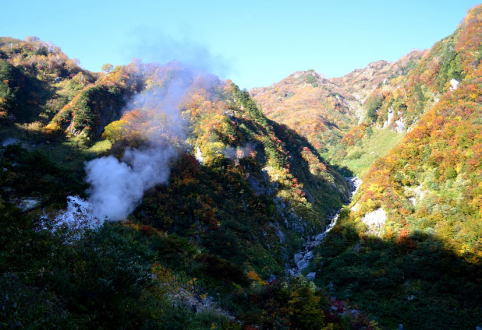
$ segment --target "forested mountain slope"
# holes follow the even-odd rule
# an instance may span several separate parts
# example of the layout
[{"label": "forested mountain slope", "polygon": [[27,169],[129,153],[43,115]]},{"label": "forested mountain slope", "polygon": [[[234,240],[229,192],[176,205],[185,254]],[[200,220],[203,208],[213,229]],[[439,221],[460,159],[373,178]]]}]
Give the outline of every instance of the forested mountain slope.
[{"label": "forested mountain slope", "polygon": [[250,93],[268,117],[286,125],[305,137],[321,152],[326,152],[340,143],[343,136],[363,119],[364,115],[363,105],[370,94],[376,89],[387,84],[390,79],[404,75],[421,58],[422,52],[414,51],[396,62],[392,63],[381,61],[371,63],[365,68],[356,70],[342,77],[329,79],[325,78],[313,70],[294,73],[281,81],[269,87],[252,89]]},{"label": "forested mountain slope", "polygon": [[446,92],[456,89],[460,82],[467,78],[473,78],[479,61],[480,33],[480,18],[477,13],[479,9],[475,7],[467,16],[463,22],[453,34],[436,43],[430,50],[424,52],[418,62],[411,62],[405,74],[389,79],[383,84],[372,91],[363,104],[363,117],[361,122],[344,135],[340,142],[328,148],[329,150],[324,156],[332,162],[349,168],[360,175],[365,174],[371,164],[377,159],[383,156],[400,141],[407,131],[415,125],[423,114],[433,107]]},{"label": "forested mountain slope", "polygon": [[482,214],[481,195],[482,168],[480,148],[482,140],[482,96],[481,63],[482,7],[478,6],[471,10],[455,33],[436,44],[408,74],[387,90],[376,90],[371,97],[380,97],[374,105],[368,104],[368,116],[366,122],[344,138],[345,147],[354,145],[362,153],[367,142],[376,143],[374,131],[382,126],[406,133],[396,147],[368,167],[360,189],[323,246],[317,252],[318,261],[311,270],[319,271],[321,283],[332,283],[332,289],[337,295],[355,302],[386,326],[393,327],[401,323],[411,328],[443,328],[464,329],[476,326],[481,320],[479,295],[481,274]]},{"label": "forested mountain slope", "polygon": [[[347,318],[330,309],[331,303],[323,291],[304,279],[284,279],[286,269],[292,265],[291,255],[301,247],[305,238],[323,229],[328,215],[333,214],[349,197],[349,188],[344,178],[323,161],[317,151],[307,140],[288,128],[266,119],[246,91],[203,72],[194,72],[177,63],[165,65],[134,63],[101,73],[92,73],[81,69],[57,48],[34,38],[23,41],[1,38],[1,141],[0,206],[1,232],[0,285],[2,289],[0,322],[4,327],[120,328],[237,328],[253,326],[307,328],[315,324],[332,325],[346,322],[361,326],[370,323],[362,314]],[[91,218],[89,204],[96,188],[91,176],[93,164],[114,162],[129,173],[140,165],[128,155],[150,149],[153,143],[168,144],[173,156],[168,161],[170,177],[165,184],[150,185],[130,216],[117,223]],[[172,123],[170,110],[179,113],[179,123]],[[106,168],[100,177],[115,175],[111,169]],[[119,176],[120,181],[137,177]],[[180,134],[168,136],[173,130]]]}]

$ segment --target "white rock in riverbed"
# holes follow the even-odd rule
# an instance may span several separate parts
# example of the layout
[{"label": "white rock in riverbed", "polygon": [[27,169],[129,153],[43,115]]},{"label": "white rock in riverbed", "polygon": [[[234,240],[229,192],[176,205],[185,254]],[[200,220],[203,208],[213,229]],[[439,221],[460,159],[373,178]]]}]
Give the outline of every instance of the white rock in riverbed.
[{"label": "white rock in riverbed", "polygon": [[[302,251],[295,254],[293,260],[294,258],[295,268],[287,269],[287,273],[291,276],[296,276],[300,274],[310,263],[314,255],[313,250],[316,246],[320,245],[330,231],[333,229],[337,222],[339,216],[340,210],[338,210],[335,214],[328,218],[329,222],[328,226],[324,230],[318,234],[309,238],[304,245],[304,249]],[[362,182],[359,178],[355,177],[345,177],[345,179],[349,185],[350,189],[350,198],[356,193]]]}]

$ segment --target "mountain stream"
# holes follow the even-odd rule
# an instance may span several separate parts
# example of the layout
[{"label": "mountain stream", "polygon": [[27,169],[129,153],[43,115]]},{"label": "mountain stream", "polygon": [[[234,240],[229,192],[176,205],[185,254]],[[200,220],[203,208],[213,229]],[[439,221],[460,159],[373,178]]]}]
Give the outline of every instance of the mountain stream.
[{"label": "mountain stream", "polygon": [[[329,218],[329,223],[327,227],[320,233],[309,238],[304,245],[303,250],[294,254],[294,258],[293,256],[295,266],[287,270],[288,274],[292,276],[296,276],[300,274],[304,269],[308,267],[313,257],[313,252],[314,248],[320,245],[323,241],[329,232],[333,229],[336,224],[340,214],[341,208],[334,215]],[[351,191],[350,194],[350,200],[357,191],[362,181],[357,177],[347,177],[345,178],[349,185]],[[306,275],[307,278],[311,280],[315,278],[316,274],[315,272],[311,272]]]}]

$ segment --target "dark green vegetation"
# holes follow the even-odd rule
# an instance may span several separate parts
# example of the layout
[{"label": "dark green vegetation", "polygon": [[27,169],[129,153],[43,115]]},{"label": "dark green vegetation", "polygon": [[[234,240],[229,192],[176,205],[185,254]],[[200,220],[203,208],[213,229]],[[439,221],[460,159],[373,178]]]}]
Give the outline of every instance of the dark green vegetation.
[{"label": "dark green vegetation", "polygon": [[363,231],[356,227],[349,218],[347,209],[338,225],[315,255],[315,260],[309,269],[319,271],[319,278],[314,282],[321,286],[329,283],[329,293],[348,301],[373,317],[384,328],[396,328],[400,323],[411,329],[469,329],[480,323],[482,316],[480,294],[482,271],[480,263],[468,262],[455,253],[452,249],[447,249],[444,242],[435,236],[419,231],[415,231],[405,236],[388,239],[365,235]]},{"label": "dark green vegetation", "polygon": [[[47,211],[65,200],[66,195],[78,192],[85,187],[37,152],[30,153],[16,146],[10,146],[2,150],[2,167],[7,169],[2,175],[1,225],[0,286],[2,290],[0,319],[4,328],[146,328],[175,329],[239,328],[243,325],[255,324],[273,327],[317,328],[321,324],[369,324],[363,317],[343,318],[331,311],[327,295],[306,281],[276,282],[269,284],[260,278],[254,268],[261,274],[281,274],[283,262],[274,258],[282,254],[272,248],[278,239],[262,232],[263,228],[269,231],[268,221],[273,221],[275,210],[273,202],[265,198],[255,198],[232,163],[224,161],[210,167],[201,166],[188,154],[180,158],[174,168],[171,184],[167,187],[160,187],[148,194],[132,218],[133,222],[141,219],[152,226],[130,222],[119,224],[106,224],[98,230],[84,232],[81,239],[75,239],[79,233],[66,229],[51,232],[49,221],[40,221],[40,209]],[[24,187],[31,196],[42,198],[42,205],[31,211],[23,212],[8,201],[17,195],[25,195]],[[222,307],[223,311],[208,307],[209,297],[215,297],[216,304]],[[38,177],[27,177],[33,170]],[[166,205],[169,213],[162,213]],[[211,205],[216,205],[221,209],[215,210]],[[193,187],[193,180],[200,180]],[[175,201],[170,195],[181,199]]]},{"label": "dark green vegetation", "polygon": [[[481,219],[481,142],[481,6],[473,9],[455,33],[435,45],[430,51],[414,53],[394,64],[381,61],[343,77],[327,80],[313,71],[293,74],[275,93],[263,88],[257,95],[265,106],[275,98],[280,110],[269,108],[269,120],[246,91],[210,76],[196,75],[175,62],[164,66],[136,63],[114,68],[107,66],[102,74],[84,71],[57,48],[33,38],[23,41],[1,37],[0,41],[0,328],[229,329],[393,329],[402,323],[406,329],[469,329],[482,324]],[[150,134],[163,126],[163,117],[146,107],[124,109],[138,92],[158,89],[181,77],[187,87],[180,109],[189,122],[186,141],[173,141],[180,154],[172,163],[169,183],[148,189],[134,212],[122,222],[108,223],[95,230],[56,229],[52,219],[65,207],[67,196],[87,197],[89,187],[85,182],[84,161],[108,154],[120,158],[128,147],[143,147]],[[364,183],[322,245],[313,250],[313,261],[302,273],[316,272],[316,278],[286,277],[286,269],[293,266],[293,256],[312,235],[322,232],[330,215],[347,203],[350,189],[343,176],[362,175]],[[292,110],[284,121],[284,110]]]},{"label": "dark green vegetation", "polygon": [[69,59],[55,46],[33,39],[29,41],[22,41],[10,38],[0,38],[0,119],[8,118],[19,123],[30,123],[34,122],[45,123],[56,113],[82,88],[95,79],[94,75],[79,68],[73,60]]},{"label": "dark green vegetation", "polygon": [[[284,280],[285,266],[291,262],[291,255],[302,247],[303,238],[322,230],[325,216],[346,202],[348,188],[342,177],[327,165],[305,139],[284,127],[268,120],[259,110],[248,94],[230,83],[219,83],[211,89],[199,88],[193,79],[182,106],[183,112],[191,118],[189,145],[182,145],[179,157],[172,165],[169,185],[156,187],[148,191],[131,217],[120,223],[107,223],[97,230],[52,229],[54,216],[64,208],[68,195],[85,196],[88,187],[84,182],[83,161],[111,153],[120,157],[126,147],[142,144],[142,120],[135,110],[120,116],[129,97],[152,84],[161,86],[173,77],[184,74],[178,66],[152,67],[156,72],[150,76],[142,75],[136,65],[119,67],[99,75],[83,71],[67,59],[58,49],[34,39],[25,42],[4,38],[1,43],[3,84],[1,130],[0,214],[1,224],[0,280],[1,294],[0,325],[7,328],[130,328],[189,329],[238,328],[260,326],[267,328],[319,328],[323,326],[343,327],[368,325],[369,321],[362,315],[344,315],[332,310],[327,294],[304,279]],[[49,65],[54,56],[71,65],[67,71]],[[201,164],[194,156],[197,148],[204,158]],[[36,83],[44,89],[41,98]],[[281,279],[268,284],[269,277]]]}]

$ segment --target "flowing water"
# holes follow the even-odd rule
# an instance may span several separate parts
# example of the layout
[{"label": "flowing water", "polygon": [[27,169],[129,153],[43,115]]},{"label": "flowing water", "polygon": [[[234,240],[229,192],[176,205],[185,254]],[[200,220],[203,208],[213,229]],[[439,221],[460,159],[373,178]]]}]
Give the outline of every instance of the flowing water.
[{"label": "flowing water", "polygon": [[[303,250],[297,253],[295,253],[293,258],[295,266],[289,269],[288,270],[288,274],[292,276],[296,276],[300,274],[303,270],[307,268],[311,261],[313,257],[313,252],[314,248],[321,244],[329,232],[333,229],[337,222],[341,209],[339,209],[334,215],[329,218],[329,224],[323,231],[316,235],[308,239],[304,245]],[[361,180],[357,177],[348,177],[345,178],[349,185],[351,190],[350,196],[350,200],[356,192],[361,184]],[[313,279],[316,276],[315,272],[307,274],[307,278]]]}]

